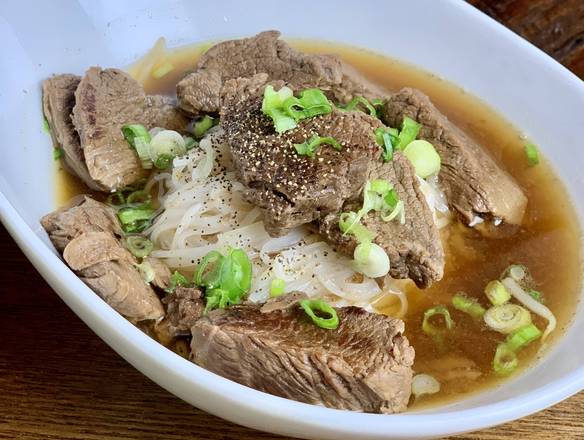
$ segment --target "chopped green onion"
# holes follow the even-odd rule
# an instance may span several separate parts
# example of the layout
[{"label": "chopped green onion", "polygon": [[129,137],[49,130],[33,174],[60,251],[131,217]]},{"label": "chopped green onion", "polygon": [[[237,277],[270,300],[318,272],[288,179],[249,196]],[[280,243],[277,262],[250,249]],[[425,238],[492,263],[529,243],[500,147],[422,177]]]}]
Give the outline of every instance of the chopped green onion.
[{"label": "chopped green onion", "polygon": [[246,253],[240,249],[230,249],[226,256],[217,251],[212,251],[205,256],[201,262],[195,274],[195,284],[206,288],[205,294],[207,301],[205,312],[214,308],[224,308],[230,305],[239,304],[244,295],[248,292],[251,286],[252,272],[252,265]]},{"label": "chopped green onion", "polygon": [[54,160],[58,160],[62,158],[64,155],[64,151],[62,148],[58,147],[53,149],[53,158]]},{"label": "chopped green onion", "polygon": [[152,137],[149,148],[150,157],[155,166],[160,169],[167,169],[172,163],[174,157],[182,155],[186,153],[186,143],[183,137],[177,132],[173,130],[161,130]]},{"label": "chopped green onion", "polygon": [[403,150],[404,154],[410,161],[413,164],[416,174],[420,177],[424,179],[432,175],[437,174],[440,169],[441,163],[441,159],[432,144],[424,140],[414,140]]},{"label": "chopped green onion", "polygon": [[126,200],[122,191],[116,191],[108,196],[106,200],[106,203],[111,206],[116,207],[121,207],[125,205],[126,201]]},{"label": "chopped green onion", "polygon": [[421,127],[422,126],[412,119],[406,116],[404,118],[400,132],[398,136],[398,142],[396,148],[403,151],[411,142],[415,140]]},{"label": "chopped green onion", "polygon": [[270,84],[265,88],[262,106],[262,112],[268,116],[273,120],[276,132],[278,133],[282,133],[291,129],[295,128],[297,124],[295,119],[283,111],[282,106],[284,101],[288,98],[293,96],[293,93],[291,89],[287,87],[282,87],[277,93]]},{"label": "chopped green onion", "polygon": [[125,202],[128,206],[133,207],[149,207],[151,202],[152,198],[151,194],[146,192],[142,190],[138,190],[133,192],[128,195]]},{"label": "chopped green onion", "polygon": [[332,112],[332,105],[322,90],[316,88],[312,88],[301,91],[298,98],[291,96],[282,102],[282,108],[285,113],[294,118],[297,122],[303,119],[310,118],[315,116],[327,114]]},{"label": "chopped green onion", "polygon": [[365,242],[356,246],[353,254],[356,271],[363,274],[368,277],[372,278],[376,278],[384,276],[390,271],[390,260],[385,250],[375,243]]},{"label": "chopped green onion", "polygon": [[517,356],[515,351],[510,348],[506,343],[502,343],[498,345],[493,361],[493,368],[496,374],[503,376],[507,375],[513,372],[517,367],[519,363]]},{"label": "chopped green onion", "polygon": [[484,315],[484,322],[492,329],[501,333],[508,334],[517,330],[530,324],[532,319],[529,311],[523,307],[516,304],[507,303],[502,305],[490,307]]},{"label": "chopped green onion", "polygon": [[190,286],[190,282],[188,280],[184,275],[177,271],[175,271],[170,277],[168,287],[164,290],[168,293],[173,293],[177,287],[181,286],[182,287],[188,287]]},{"label": "chopped green onion", "polygon": [[506,341],[506,345],[512,350],[516,352],[522,349],[540,337],[541,337],[542,333],[535,325],[531,323],[519,329],[508,335]]},{"label": "chopped green onion", "polygon": [[130,124],[122,126],[121,130],[123,135],[126,140],[131,146],[132,148],[136,149],[136,140],[139,139],[147,144],[151,141],[151,136],[144,126],[139,124]]},{"label": "chopped green onion", "polygon": [[143,231],[150,225],[154,210],[148,207],[138,208],[126,207],[119,210],[117,214],[124,232],[129,233],[138,233]]},{"label": "chopped green onion", "polygon": [[201,139],[209,129],[216,125],[217,121],[211,116],[205,115],[202,119],[196,122],[193,127],[192,132],[196,139]]},{"label": "chopped green onion", "polygon": [[527,292],[532,298],[541,303],[543,303],[543,298],[541,292],[538,291],[533,289],[529,289]]},{"label": "chopped green onion", "polygon": [[[374,117],[377,117],[377,112],[375,107],[365,98],[361,96],[357,96],[352,99],[349,103],[344,106],[338,107],[344,110],[348,111],[357,110],[362,111]],[[359,106],[359,105],[363,106],[367,111],[363,111]]]},{"label": "chopped green onion", "polygon": [[151,156],[150,147],[150,142],[146,142],[143,138],[136,138],[134,141],[135,149],[141,162],[142,168],[147,169],[151,169],[153,165]]},{"label": "chopped green onion", "polygon": [[198,142],[193,138],[189,136],[183,136],[183,138],[185,142],[185,147],[187,151],[190,150],[198,145]]},{"label": "chopped green onion", "polygon": [[271,281],[270,289],[269,293],[271,298],[272,297],[276,297],[280,296],[284,293],[286,284],[284,280],[280,278],[276,278]]},{"label": "chopped green onion", "polygon": [[375,235],[364,226],[360,222],[357,214],[353,212],[349,212],[347,213],[343,213],[340,215],[339,226],[340,230],[345,234],[349,234],[355,236],[357,242],[362,243],[371,242],[375,236]]},{"label": "chopped green onion", "polygon": [[452,304],[454,308],[470,315],[474,318],[478,319],[482,318],[486,311],[481,305],[475,298],[470,298],[465,295],[461,293],[455,294],[452,299]]},{"label": "chopped green onion", "polygon": [[378,145],[382,147],[382,158],[383,162],[387,162],[393,160],[393,151],[395,146],[397,146],[399,140],[398,135],[399,133],[397,129],[391,128],[386,129],[380,127],[375,130],[376,141]]},{"label": "chopped green onion", "polygon": [[154,280],[155,276],[155,272],[151,265],[147,262],[143,262],[141,263],[136,265],[135,267],[137,268],[141,275],[144,281],[148,284],[152,282]]},{"label": "chopped green onion", "polygon": [[50,133],[50,127],[47,119],[45,118],[47,117],[43,117],[42,128],[45,133]]},{"label": "chopped green onion", "polygon": [[154,70],[151,75],[156,79],[162,78],[162,77],[166,75],[170,72],[175,69],[174,65],[169,62],[165,62]]},{"label": "chopped green onion", "polygon": [[153,249],[153,243],[148,239],[142,236],[128,236],[126,239],[126,244],[128,249],[135,257],[139,258],[143,258],[150,254]]},{"label": "chopped green onion", "polygon": [[301,144],[294,144],[294,147],[299,155],[304,155],[310,157],[314,157],[316,149],[322,144],[328,144],[338,151],[339,151],[343,148],[338,141],[331,137],[327,137],[313,136],[310,140],[305,142]]},{"label": "chopped green onion", "polygon": [[[432,336],[440,334],[450,330],[454,327],[454,323],[447,308],[442,305],[437,305],[425,311],[422,324],[422,330],[427,334]],[[430,320],[436,316],[442,316],[444,320],[444,327],[439,327],[431,323]]]},{"label": "chopped green onion", "polygon": [[533,144],[526,144],[524,147],[526,156],[527,158],[528,166],[531,167],[535,166],[535,165],[539,164],[539,156],[537,148],[537,146]]},{"label": "chopped green onion", "polygon": [[485,288],[485,294],[492,304],[496,306],[505,304],[510,300],[511,294],[507,290],[503,284],[498,280],[494,280],[489,282]]},{"label": "chopped green onion", "polygon": [[[339,324],[339,319],[335,309],[323,300],[312,300],[306,299],[299,303],[302,308],[312,320],[314,324],[321,328],[333,330],[337,328]],[[327,317],[321,317],[317,315],[317,312],[329,316]]]},{"label": "chopped green onion", "polygon": [[380,113],[383,109],[384,105],[384,101],[380,98],[373,98],[375,99],[371,100],[371,105],[372,105],[376,108],[378,116]]}]

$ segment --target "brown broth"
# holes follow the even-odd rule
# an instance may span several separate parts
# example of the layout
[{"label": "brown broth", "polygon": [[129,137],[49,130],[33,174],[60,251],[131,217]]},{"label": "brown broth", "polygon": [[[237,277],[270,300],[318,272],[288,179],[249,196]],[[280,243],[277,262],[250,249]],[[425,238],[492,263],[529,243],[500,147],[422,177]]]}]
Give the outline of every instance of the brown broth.
[{"label": "brown broth", "polygon": [[[439,109],[489,151],[498,163],[512,175],[524,190],[529,200],[523,226],[520,231],[506,238],[490,238],[456,223],[442,231],[446,257],[445,277],[425,291],[408,284],[409,311],[405,319],[407,336],[416,350],[415,372],[441,375],[435,368],[447,365],[445,358],[456,356],[471,360],[482,375],[478,378],[443,381],[441,392],[421,399],[412,406],[417,409],[447,403],[498,384],[501,380],[492,373],[492,360],[496,345],[504,338],[464,314],[450,308],[456,324],[443,350],[439,350],[433,340],[421,331],[422,313],[435,304],[450,304],[453,294],[462,291],[487,305],[482,291],[489,280],[496,279],[510,263],[520,263],[528,266],[537,283],[537,289],[543,292],[546,304],[558,318],[558,328],[547,341],[557,340],[569,323],[578,302],[581,285],[581,234],[576,215],[565,189],[545,159],[537,167],[527,167],[523,149],[525,140],[519,131],[481,101],[448,82],[420,69],[368,51],[340,45],[308,41],[295,41],[291,44],[301,50],[314,53],[335,53],[354,66],[370,79],[392,91],[407,86],[415,87],[427,93]],[[174,93],[176,82],[195,65],[196,60],[208,45],[187,46],[167,52],[153,67],[169,60],[176,68],[163,78],[155,80],[150,75],[144,86],[148,93]],[[76,180],[62,171],[58,173],[57,202],[62,204],[73,195],[84,191]],[[533,365],[538,356],[539,344],[534,343],[519,355],[522,368]],[[536,319],[536,324],[542,329],[545,321]],[[128,69],[134,72],[140,64],[135,64]]]}]

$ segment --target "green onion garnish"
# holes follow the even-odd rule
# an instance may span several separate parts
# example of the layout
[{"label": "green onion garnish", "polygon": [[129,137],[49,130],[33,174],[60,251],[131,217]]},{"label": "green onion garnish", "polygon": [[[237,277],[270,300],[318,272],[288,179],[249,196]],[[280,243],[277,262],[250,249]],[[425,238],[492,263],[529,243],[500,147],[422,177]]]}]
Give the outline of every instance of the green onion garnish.
[{"label": "green onion garnish", "polygon": [[529,324],[521,328],[508,335],[506,341],[506,345],[512,350],[516,352],[522,349],[540,337],[543,333],[533,324]]},{"label": "green onion garnish", "polygon": [[196,139],[201,139],[209,129],[216,125],[217,121],[213,118],[207,115],[205,115],[202,119],[196,122],[193,127],[192,132]]},{"label": "green onion garnish", "polygon": [[136,149],[136,140],[139,139],[147,144],[151,141],[151,137],[148,131],[143,125],[137,124],[130,124],[122,126],[122,133],[127,142],[132,146],[132,148]]},{"label": "green onion garnish", "polygon": [[188,136],[184,136],[185,143],[185,147],[187,151],[190,150],[198,145],[198,142],[193,138]]},{"label": "green onion garnish", "polygon": [[50,127],[47,119],[45,118],[47,117],[43,117],[42,128],[45,133],[50,133]]},{"label": "green onion garnish", "polygon": [[529,143],[524,146],[525,152],[527,158],[528,166],[531,167],[536,165],[539,164],[539,156],[537,148],[537,146],[533,144]]},{"label": "green onion garnish", "polygon": [[339,152],[343,148],[338,141],[331,137],[327,137],[313,136],[310,140],[305,142],[301,144],[294,144],[294,147],[299,155],[304,155],[310,157],[314,157],[315,152],[320,145],[324,143],[330,145]]},{"label": "green onion garnish", "polygon": [[270,85],[265,88],[262,104],[262,112],[268,116],[273,120],[275,129],[277,133],[282,133],[296,127],[298,122],[303,119],[325,114],[332,112],[332,105],[328,99],[320,89],[314,88],[305,90],[300,93],[298,98],[293,96],[292,90],[287,87],[283,87],[277,92]]},{"label": "green onion garnish", "polygon": [[[422,329],[427,335],[434,336],[443,333],[450,330],[454,327],[454,323],[447,308],[442,305],[437,305],[425,311],[422,324]],[[438,326],[430,322],[431,319],[437,316],[443,316],[444,326]]]},{"label": "green onion garnish", "polygon": [[175,157],[169,154],[162,154],[158,156],[154,162],[155,167],[159,169],[165,169],[169,168],[172,164],[174,158]]},{"label": "green onion garnish", "polygon": [[280,278],[276,278],[271,281],[269,293],[271,298],[272,297],[276,297],[280,296],[284,293],[286,284],[284,280]]},{"label": "green onion garnish", "polygon": [[513,372],[517,367],[519,363],[517,356],[515,351],[510,348],[506,343],[502,343],[498,345],[493,361],[493,368],[496,374],[503,376],[507,375]]},{"label": "green onion garnish", "polygon": [[[321,328],[333,330],[337,328],[339,324],[339,319],[335,309],[323,300],[312,300],[306,299],[299,302],[302,308],[312,320],[314,324]],[[329,315],[325,317],[318,316],[317,312],[324,315]]]},{"label": "green onion garnish", "polygon": [[[368,114],[374,117],[377,117],[377,111],[375,107],[368,100],[361,96],[357,96],[352,99],[349,103],[344,106],[340,106],[339,108],[347,111],[358,110]],[[364,107],[365,109],[359,108],[360,105]]]},{"label": "green onion garnish", "polygon": [[53,158],[54,160],[58,160],[62,158],[64,154],[64,152],[62,148],[58,147],[53,149]]},{"label": "green onion garnish", "polygon": [[501,333],[508,334],[528,325],[531,324],[531,315],[529,311],[523,307],[516,304],[507,303],[502,305],[494,306],[488,309],[484,315],[484,321],[491,329]]},{"label": "green onion garnish", "polygon": [[376,98],[372,100],[371,101],[371,105],[373,105],[377,111],[378,116],[379,115],[383,109],[384,105],[385,105],[383,100],[380,98]]},{"label": "green onion garnish", "polygon": [[240,249],[231,249],[226,256],[217,251],[212,251],[203,258],[195,274],[195,284],[206,288],[205,294],[207,301],[205,311],[217,308],[224,308],[230,305],[239,304],[244,296],[249,290],[251,286],[252,270],[252,265],[246,253]]},{"label": "green onion garnish", "polygon": [[436,173],[440,170],[441,163],[441,159],[439,155],[432,144],[424,140],[414,140],[408,144],[403,151],[404,155],[408,158],[414,167],[417,175],[424,179]]},{"label": "green onion garnish", "polygon": [[133,192],[128,195],[125,202],[127,206],[134,207],[149,207],[151,202],[152,198],[151,194],[142,190],[138,190]]},{"label": "green onion garnish", "polygon": [[382,128],[380,127],[375,130],[376,141],[378,145],[382,147],[382,158],[385,163],[393,159],[393,154],[394,146],[397,146],[399,140],[398,137],[398,130],[393,128]]},{"label": "green onion garnish", "polygon": [[184,275],[177,271],[175,271],[170,277],[168,287],[164,290],[168,293],[173,293],[176,289],[176,288],[180,286],[183,287],[189,287],[191,283],[188,280]]},{"label": "green onion garnish", "polygon": [[153,249],[153,243],[148,239],[142,236],[128,236],[126,239],[126,244],[128,249],[135,257],[139,258],[143,258],[150,254]]},{"label": "green onion garnish", "polygon": [[494,306],[502,305],[508,302],[511,298],[511,294],[507,290],[503,284],[498,280],[493,280],[486,285],[484,293],[488,298]]},{"label": "green onion garnish", "polygon": [[150,225],[154,211],[152,208],[146,207],[135,208],[131,207],[126,207],[119,210],[117,214],[118,218],[120,221],[122,228],[125,233],[138,233],[143,231]]},{"label": "green onion garnish", "polygon": [[360,222],[358,215],[354,212],[347,212],[340,215],[339,223],[339,227],[341,231],[345,234],[354,235],[358,243],[364,243],[371,242],[375,236],[375,235],[364,226]]},{"label": "green onion garnish", "polygon": [[125,197],[123,193],[123,191],[116,191],[108,196],[106,200],[107,204],[113,207],[122,207],[124,206],[126,202]]},{"label": "green onion garnish", "polygon": [[529,289],[527,292],[529,295],[537,301],[541,303],[543,303],[543,297],[541,293],[541,292],[538,291],[533,289]]},{"label": "green onion garnish", "polygon": [[398,142],[396,148],[403,151],[411,142],[415,140],[421,127],[422,126],[412,119],[406,116],[404,118],[400,132],[398,136]]},{"label": "green onion garnish", "polygon": [[388,256],[384,249],[375,243],[365,242],[356,246],[353,256],[356,271],[365,275],[371,278],[376,278],[384,276],[390,271],[390,261]]},{"label": "green onion garnish", "polygon": [[474,298],[470,298],[465,295],[461,293],[453,295],[452,304],[454,308],[458,310],[468,314],[474,318],[478,319],[482,318],[486,311],[478,301]]}]

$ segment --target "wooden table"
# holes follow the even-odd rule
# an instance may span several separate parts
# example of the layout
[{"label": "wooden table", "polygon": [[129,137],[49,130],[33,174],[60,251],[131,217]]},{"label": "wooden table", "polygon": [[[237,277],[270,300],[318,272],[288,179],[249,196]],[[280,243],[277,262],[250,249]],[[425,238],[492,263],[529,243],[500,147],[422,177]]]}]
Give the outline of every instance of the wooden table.
[{"label": "wooden table", "polygon": [[[5,231],[0,229],[0,265],[2,283],[0,289],[0,394],[0,439],[263,439],[282,439],[280,437],[237,426],[195,409],[165,391],[136,371],[87,328],[60,300],[29,263]],[[584,78],[584,0],[472,0],[471,2],[535,43]],[[584,392],[552,408],[530,417],[496,428],[454,438],[459,439],[492,440],[522,435],[531,440],[550,439],[584,439]]]}]

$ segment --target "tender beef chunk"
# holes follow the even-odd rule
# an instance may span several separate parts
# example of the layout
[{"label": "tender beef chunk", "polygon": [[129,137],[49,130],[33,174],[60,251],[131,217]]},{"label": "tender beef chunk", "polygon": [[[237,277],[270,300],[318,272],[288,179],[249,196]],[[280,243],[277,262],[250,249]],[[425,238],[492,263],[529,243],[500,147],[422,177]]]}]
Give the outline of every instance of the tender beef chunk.
[{"label": "tender beef chunk", "polygon": [[304,299],[307,299],[308,297],[304,292],[298,291],[293,291],[279,297],[273,298],[268,299],[262,306],[260,310],[263,313],[269,313],[278,310],[285,310],[295,306],[298,302]]},{"label": "tender beef chunk", "polygon": [[168,322],[168,331],[171,336],[183,336],[190,335],[190,329],[203,314],[205,306],[202,292],[199,288],[193,287],[181,287],[179,286],[170,294],[163,298],[163,303],[167,305],[167,312],[166,319]]},{"label": "tender beef chunk", "polygon": [[63,253],[63,257],[72,270],[102,298],[118,312],[134,322],[149,319],[158,319],[164,316],[164,310],[158,297],[149,285],[145,283],[135,266],[137,262],[134,256],[121,245],[120,238],[122,234],[114,211],[109,207],[90,198],[86,197],[78,200],[76,205],[61,209],[44,217],[41,221],[55,247]]},{"label": "tender beef chunk", "polygon": [[221,93],[224,83],[230,79],[251,77],[257,74],[266,74],[268,80],[283,80],[297,88],[318,87],[326,91],[335,100],[345,102],[357,95],[362,95],[370,98],[386,96],[386,92],[365,79],[354,69],[344,63],[337,57],[329,55],[316,55],[304,54],[293,49],[283,41],[279,40],[280,33],[276,31],[267,31],[250,38],[225,41],[215,45],[202,56],[193,72],[178,83],[177,92],[181,108],[194,115],[205,112],[217,113],[221,107]]},{"label": "tender beef chunk", "polygon": [[[335,110],[330,114],[302,121],[299,127],[279,136],[275,134],[272,121],[261,112],[261,98],[252,97],[223,111],[223,123],[235,165],[242,183],[247,187],[246,196],[249,201],[263,209],[266,229],[272,236],[283,235],[291,229],[319,218],[322,213],[339,212],[345,200],[359,193],[366,180],[370,165],[380,154],[374,136],[374,130],[382,125],[378,120],[360,112],[343,112]],[[334,137],[342,146],[341,152],[325,144],[320,146],[314,158],[299,155],[293,145],[307,141],[314,135]]]},{"label": "tender beef chunk", "polygon": [[137,123],[150,128],[157,126],[175,130],[184,128],[189,121],[177,111],[170,98],[155,96],[146,96],[141,86],[125,72],[117,69],[102,69],[98,67],[93,67],[88,70],[75,91],[75,104],[72,118],[80,139],[80,143],[89,174],[97,185],[108,190],[113,190],[125,187],[144,177],[145,174],[135,151],[129,147],[122,134],[121,127],[126,124]]},{"label": "tender beef chunk", "polygon": [[123,235],[115,211],[109,207],[86,196],[82,196],[72,200],[68,205],[55,211],[45,216],[40,220],[43,227],[47,232],[52,243],[58,251],[63,252],[65,248],[70,241],[85,232],[111,232],[118,237]]},{"label": "tender beef chunk", "polygon": [[191,355],[194,362],[207,369],[227,378],[261,391],[307,403],[323,405],[334,408],[377,413],[393,413],[405,410],[410,394],[414,350],[403,335],[404,325],[402,321],[351,307],[336,309],[341,323],[335,331],[315,326],[298,306],[262,313],[259,306],[246,305],[213,311],[196,322],[192,329]]},{"label": "tender beef chunk", "polygon": [[487,152],[439,112],[426,95],[417,90],[406,88],[390,97],[384,107],[383,120],[389,125],[399,127],[405,115],[423,124],[418,137],[428,140],[435,146],[441,157],[442,165],[439,177],[441,185],[452,209],[456,211],[465,223],[469,224],[478,217],[488,220],[500,219],[511,224],[520,224],[527,204],[527,198],[513,178],[497,165]]},{"label": "tender beef chunk", "polygon": [[78,176],[89,188],[96,190],[103,190],[89,175],[78,135],[71,119],[71,115],[75,102],[75,91],[81,79],[78,75],[66,74],[53,76],[42,83],[43,99],[43,111],[49,125],[54,145],[60,146],[63,151],[63,162],[67,170],[71,173]]},{"label": "tender beef chunk", "polygon": [[[412,165],[400,152],[396,152],[392,161],[385,163],[378,162],[372,169],[368,180],[381,179],[391,182],[405,206],[405,225],[396,220],[384,222],[378,213],[371,212],[362,219],[362,224],[376,234],[375,243],[383,247],[390,259],[390,275],[395,278],[410,278],[420,287],[428,287],[432,282],[442,279],[444,267],[444,253],[438,230],[420,188]],[[319,232],[341,252],[352,256],[357,243],[353,236],[343,234],[339,229],[339,213],[332,213],[323,218],[319,223]],[[358,202],[350,201],[345,204],[343,211],[357,211],[362,205],[362,200]]]},{"label": "tender beef chunk", "polygon": [[147,257],[143,259],[143,262],[149,264],[152,269],[154,273],[154,278],[151,282],[151,284],[161,289],[164,289],[168,287],[170,281],[171,273],[170,269],[160,260],[156,258],[152,257]]}]

